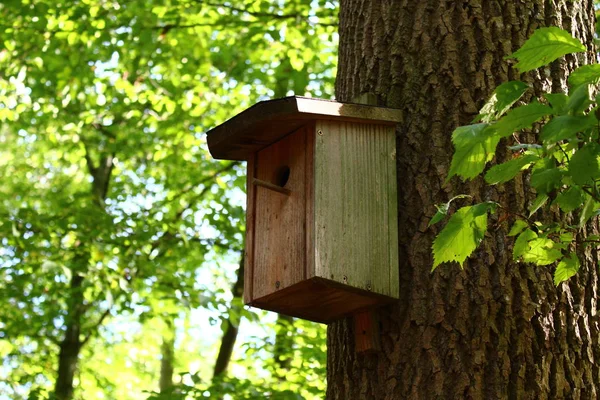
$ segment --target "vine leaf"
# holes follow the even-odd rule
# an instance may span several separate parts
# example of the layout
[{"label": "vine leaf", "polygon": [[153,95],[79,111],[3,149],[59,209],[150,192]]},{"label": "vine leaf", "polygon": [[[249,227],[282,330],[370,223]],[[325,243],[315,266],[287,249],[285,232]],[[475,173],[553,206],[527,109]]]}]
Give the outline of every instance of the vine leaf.
[{"label": "vine leaf", "polygon": [[597,122],[591,115],[587,116],[580,116],[562,115],[554,118],[546,124],[544,126],[541,131],[541,139],[546,143],[553,143],[565,140],[570,140],[575,138],[577,133],[584,131],[594,126]]},{"label": "vine leaf", "polygon": [[590,143],[585,145],[572,156],[569,165],[569,173],[573,179],[574,182],[579,185],[593,184],[594,180],[600,178],[600,146],[596,143]]},{"label": "vine leaf", "polygon": [[452,134],[452,139],[455,149],[452,159],[450,170],[446,182],[453,176],[457,175],[463,178],[463,180],[473,178],[479,175],[483,170],[486,163],[492,159],[497,145],[500,139],[490,125],[484,123],[458,127]]},{"label": "vine leaf", "polygon": [[562,93],[546,93],[542,95],[550,105],[552,107],[554,115],[562,115],[565,109],[569,98],[566,94]]},{"label": "vine leaf", "polygon": [[480,113],[473,122],[482,122],[489,123],[499,118],[509,110],[515,102],[520,99],[528,88],[528,85],[520,81],[509,81],[498,86],[486,104],[481,108]]},{"label": "vine leaf", "polygon": [[531,216],[548,201],[549,197],[547,194],[539,194],[534,200],[530,208],[530,215],[528,216]]},{"label": "vine leaf", "polygon": [[590,85],[583,85],[578,87],[571,93],[569,95],[568,101],[566,106],[567,110],[573,114],[579,114],[583,112],[588,108],[592,101],[591,96],[591,91],[592,89]]},{"label": "vine leaf", "polygon": [[568,189],[560,193],[556,198],[553,203],[558,205],[563,212],[567,213],[572,211],[578,208],[583,204],[584,198],[582,190],[577,186],[573,186]]},{"label": "vine leaf", "polygon": [[597,206],[598,208],[598,204],[592,196],[587,196],[587,200],[586,200],[580,215],[579,227],[583,227],[588,221],[588,220],[598,213]]},{"label": "vine leaf", "polygon": [[564,172],[558,168],[549,166],[547,167],[539,168],[534,170],[531,176],[531,184],[533,188],[535,188],[538,193],[544,194],[548,194],[559,187],[563,176]]},{"label": "vine leaf", "polygon": [[512,110],[495,124],[494,127],[498,134],[502,137],[508,137],[516,131],[523,129],[531,128],[533,124],[545,116],[552,114],[553,108],[535,101],[531,103]]},{"label": "vine leaf", "polygon": [[427,227],[429,227],[437,223],[447,216],[451,203],[456,200],[466,198],[470,198],[473,196],[466,195],[458,195],[454,197],[447,202],[439,205],[434,205],[437,209],[436,213],[431,219]]},{"label": "vine leaf", "polygon": [[529,225],[526,221],[521,219],[517,219],[509,232],[508,236],[515,236],[522,232],[523,230],[529,226]]},{"label": "vine leaf", "polygon": [[554,283],[557,287],[561,283],[567,280],[573,276],[578,272],[580,265],[579,259],[575,253],[570,253],[570,255],[564,258],[559,262],[554,274]]},{"label": "vine leaf", "polygon": [[571,73],[568,78],[568,82],[571,87],[576,87],[581,85],[590,84],[594,85],[600,83],[600,64],[593,64],[591,65],[585,65],[578,68]]},{"label": "vine leaf", "polygon": [[432,246],[433,250],[434,260],[432,271],[441,263],[454,261],[459,263],[461,267],[464,262],[473,252],[481,242],[487,229],[487,214],[494,211],[496,207],[496,203],[487,202],[469,206],[463,207],[453,214],[445,227],[437,236]]},{"label": "vine leaf", "polygon": [[545,65],[567,54],[587,51],[586,47],[577,39],[567,32],[557,27],[538,28],[533,34],[524,44],[521,48],[508,57],[517,59],[518,63],[514,66],[522,73],[527,72]]},{"label": "vine leaf", "polygon": [[523,261],[535,264],[539,266],[550,265],[562,257],[561,247],[563,246],[546,237],[538,237],[528,242],[528,248],[522,255]]},{"label": "vine leaf", "polygon": [[539,159],[538,155],[529,154],[511,160],[493,167],[486,173],[485,178],[486,182],[493,185],[507,182],[515,177],[523,169]]},{"label": "vine leaf", "polygon": [[525,254],[529,247],[528,242],[538,237],[537,233],[532,230],[528,228],[524,232],[520,233],[515,242],[513,249],[513,260],[518,260],[521,256]]}]

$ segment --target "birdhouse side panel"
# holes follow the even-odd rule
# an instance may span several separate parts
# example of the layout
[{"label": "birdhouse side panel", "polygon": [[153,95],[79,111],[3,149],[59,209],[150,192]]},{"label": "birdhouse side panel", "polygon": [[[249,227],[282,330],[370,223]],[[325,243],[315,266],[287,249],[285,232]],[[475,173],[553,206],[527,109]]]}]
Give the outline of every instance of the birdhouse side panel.
[{"label": "birdhouse side panel", "polygon": [[397,195],[396,188],[395,133],[394,127],[373,124],[323,120],[316,123],[315,168],[315,271],[317,276],[368,291],[392,297],[398,297]]},{"label": "birdhouse side panel", "polygon": [[[256,153],[255,162],[255,179],[248,183],[254,185],[254,229],[252,277],[252,300],[256,299],[284,289],[306,279],[306,214],[307,204],[306,189],[308,177],[306,171],[306,129],[302,128],[270,146]],[[284,191],[276,191],[277,187]]]},{"label": "birdhouse side panel", "polygon": [[255,230],[255,206],[256,202],[255,195],[255,188],[253,184],[253,180],[256,174],[255,165],[256,154],[252,154],[247,161],[247,182],[246,217],[246,226],[244,260],[244,290],[243,295],[245,304],[252,302],[253,290],[254,252]]}]

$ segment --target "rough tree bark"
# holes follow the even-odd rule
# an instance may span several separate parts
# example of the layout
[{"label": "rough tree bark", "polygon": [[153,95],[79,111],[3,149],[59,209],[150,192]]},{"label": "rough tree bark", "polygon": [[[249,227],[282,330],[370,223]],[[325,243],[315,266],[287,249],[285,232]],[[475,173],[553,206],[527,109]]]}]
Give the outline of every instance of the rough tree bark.
[{"label": "rough tree bark", "polygon": [[497,84],[522,77],[502,58],[517,49],[536,28],[552,25],[563,27],[586,43],[590,51],[576,60],[573,56],[526,77],[538,89],[564,90],[566,73],[580,62],[593,60],[593,1],[547,0],[509,1],[487,0],[341,0],[339,68],[336,92],[338,100],[348,101],[364,94],[375,95],[380,105],[403,109],[404,121],[397,129],[398,192],[401,299],[397,304],[379,310],[382,350],[371,355],[358,355],[353,351],[352,326],[350,319],[330,325],[328,333],[328,399],[481,399],[485,398],[538,399],[558,398],[593,399],[600,395],[598,314],[596,309],[598,288],[597,255],[589,253],[577,277],[555,289],[550,269],[511,262],[512,240],[505,236],[512,218],[493,227],[480,250],[461,269],[456,265],[445,265],[432,274],[431,244],[436,232],[426,227],[436,204],[447,201],[452,194],[470,193],[478,200],[493,199],[523,213],[532,197],[527,195],[527,176],[503,187],[488,188],[479,180],[462,185],[456,178],[444,185],[451,157],[451,132],[459,125],[469,123]]}]

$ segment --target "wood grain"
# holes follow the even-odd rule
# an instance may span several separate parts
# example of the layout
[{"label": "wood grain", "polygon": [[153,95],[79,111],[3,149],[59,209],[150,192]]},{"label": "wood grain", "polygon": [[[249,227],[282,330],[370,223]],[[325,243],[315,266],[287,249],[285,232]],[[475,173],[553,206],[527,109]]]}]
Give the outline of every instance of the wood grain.
[{"label": "wood grain", "polygon": [[305,225],[306,248],[305,279],[311,278],[315,276],[315,242],[314,244],[315,232],[314,201],[314,188],[315,184],[314,175],[315,156],[316,126],[314,122],[306,126],[306,139],[305,162],[306,180],[305,184],[306,202]]},{"label": "wood grain", "polygon": [[255,223],[255,206],[256,202],[255,195],[255,186],[251,183],[256,175],[255,169],[256,165],[254,155],[248,159],[247,166],[247,196],[246,219],[246,231],[244,264],[244,303],[251,303],[253,296],[254,262],[254,247],[255,237],[254,233]]},{"label": "wood grain", "polygon": [[260,102],[206,133],[209,149],[215,159],[247,160],[250,156],[300,128],[312,120],[321,119],[326,119],[394,125],[402,120],[402,116],[397,110],[349,103],[341,103],[319,99],[294,96],[284,98]]},{"label": "wood grain", "polygon": [[364,311],[358,312],[353,315],[354,325],[355,351],[359,353],[375,352],[380,350],[380,345],[379,326],[376,313],[372,310],[362,310]]},{"label": "wood grain", "polygon": [[306,157],[305,153],[306,141],[306,129],[301,129],[256,154],[256,179],[274,183],[279,168],[289,167],[290,171],[289,179],[284,187],[290,190],[289,197],[260,186],[254,186],[256,203],[255,208],[255,241],[253,271],[253,299],[259,298],[293,285],[305,279],[306,245],[305,227],[306,209]]},{"label": "wood grain", "polygon": [[395,142],[393,133],[387,126],[322,120],[317,122],[317,131],[315,151],[315,244],[316,258],[315,275],[321,277],[361,289],[397,298],[399,294],[398,271],[396,206]]},{"label": "wood grain", "polygon": [[355,289],[330,280],[315,277],[298,283],[263,297],[254,299],[251,304],[253,306],[300,318],[322,323],[329,323],[363,310],[371,310],[375,307],[392,302],[392,298]]}]

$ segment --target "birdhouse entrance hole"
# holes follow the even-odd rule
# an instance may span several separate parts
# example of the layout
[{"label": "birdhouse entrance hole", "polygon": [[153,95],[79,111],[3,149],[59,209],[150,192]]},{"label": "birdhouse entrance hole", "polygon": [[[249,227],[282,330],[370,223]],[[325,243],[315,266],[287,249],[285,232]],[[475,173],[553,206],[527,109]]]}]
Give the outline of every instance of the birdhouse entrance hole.
[{"label": "birdhouse entrance hole", "polygon": [[274,183],[280,187],[284,187],[287,183],[289,179],[290,175],[290,168],[287,166],[280,166],[275,172],[275,176]]}]

